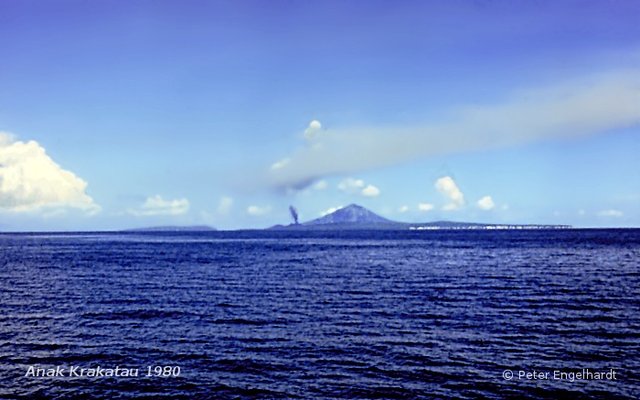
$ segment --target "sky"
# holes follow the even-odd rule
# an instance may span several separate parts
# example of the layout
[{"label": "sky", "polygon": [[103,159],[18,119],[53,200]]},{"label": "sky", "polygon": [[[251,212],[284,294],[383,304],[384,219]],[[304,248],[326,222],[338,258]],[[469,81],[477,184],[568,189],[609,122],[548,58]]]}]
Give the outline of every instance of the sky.
[{"label": "sky", "polygon": [[290,222],[288,205],[295,205],[303,222],[354,202],[390,219],[412,222],[443,220],[495,223],[571,224],[577,227],[640,227],[640,1],[111,1],[39,1],[5,0],[0,2],[0,231],[109,230],[162,225],[208,225],[221,229],[261,228]]}]

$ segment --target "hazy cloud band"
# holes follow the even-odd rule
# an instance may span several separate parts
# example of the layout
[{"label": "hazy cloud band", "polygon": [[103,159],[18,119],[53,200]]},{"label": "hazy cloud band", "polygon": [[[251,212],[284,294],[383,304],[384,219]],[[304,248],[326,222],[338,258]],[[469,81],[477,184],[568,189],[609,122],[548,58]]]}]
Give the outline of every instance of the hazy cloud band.
[{"label": "hazy cloud band", "polygon": [[267,179],[271,187],[279,189],[301,188],[324,176],[348,174],[428,156],[509,146],[544,139],[589,135],[640,124],[640,71],[628,70],[572,82],[550,88],[520,92],[509,101],[498,105],[468,107],[458,110],[453,121],[439,124],[408,127],[392,127],[332,130],[316,132],[307,144],[286,157],[277,168],[270,168]]}]

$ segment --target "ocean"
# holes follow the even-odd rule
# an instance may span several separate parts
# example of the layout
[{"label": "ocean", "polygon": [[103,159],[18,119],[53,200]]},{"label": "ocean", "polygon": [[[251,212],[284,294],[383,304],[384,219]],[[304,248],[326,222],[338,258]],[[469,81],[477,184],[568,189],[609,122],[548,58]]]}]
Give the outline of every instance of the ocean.
[{"label": "ocean", "polygon": [[44,233],[0,234],[0,399],[249,399],[253,398],[356,399],[479,399],[640,399],[640,229],[592,230],[488,231],[385,231],[315,232],[259,231],[176,233]]}]

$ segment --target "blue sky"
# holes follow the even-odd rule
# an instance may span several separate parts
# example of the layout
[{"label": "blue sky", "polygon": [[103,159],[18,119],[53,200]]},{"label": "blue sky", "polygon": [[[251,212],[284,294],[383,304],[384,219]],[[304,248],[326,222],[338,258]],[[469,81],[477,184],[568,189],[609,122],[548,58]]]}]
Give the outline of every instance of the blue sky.
[{"label": "blue sky", "polygon": [[509,1],[322,1],[219,1],[6,1],[0,2],[0,160],[0,230],[114,229],[163,224],[206,224],[225,229],[260,227],[289,222],[288,205],[296,204],[304,221],[333,208],[357,202],[387,217],[405,221],[458,220],[505,223],[564,223],[580,226],[640,226],[640,140],[640,3],[633,1],[517,2]]}]

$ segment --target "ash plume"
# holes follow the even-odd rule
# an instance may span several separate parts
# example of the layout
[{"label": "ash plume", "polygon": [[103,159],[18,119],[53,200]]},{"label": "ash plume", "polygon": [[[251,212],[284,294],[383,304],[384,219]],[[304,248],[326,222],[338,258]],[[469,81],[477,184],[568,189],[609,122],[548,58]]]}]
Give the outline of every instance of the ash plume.
[{"label": "ash plume", "polygon": [[292,205],[290,205],[289,209],[292,219],[293,217],[294,223],[294,224],[298,225],[299,224],[298,219],[298,213],[296,208]]}]

